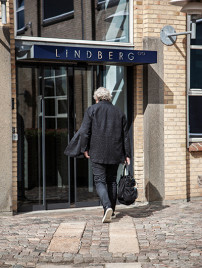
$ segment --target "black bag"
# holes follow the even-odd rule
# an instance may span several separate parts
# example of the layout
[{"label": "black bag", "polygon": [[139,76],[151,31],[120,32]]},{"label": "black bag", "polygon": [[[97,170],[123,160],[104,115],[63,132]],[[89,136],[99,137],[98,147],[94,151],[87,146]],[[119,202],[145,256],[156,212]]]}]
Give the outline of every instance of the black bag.
[{"label": "black bag", "polygon": [[118,201],[122,204],[126,205],[130,205],[134,203],[138,196],[138,190],[137,192],[136,182],[134,178],[130,175],[130,171],[128,175],[125,174],[126,170],[126,166],[125,164],[123,171],[123,175],[121,175],[120,180],[118,186]]}]

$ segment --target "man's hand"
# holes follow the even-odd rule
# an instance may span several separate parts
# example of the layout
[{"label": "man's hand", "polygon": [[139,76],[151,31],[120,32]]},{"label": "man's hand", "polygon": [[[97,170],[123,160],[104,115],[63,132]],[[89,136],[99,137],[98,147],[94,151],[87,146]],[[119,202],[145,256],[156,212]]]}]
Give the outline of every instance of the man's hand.
[{"label": "man's hand", "polygon": [[126,162],[129,166],[130,164],[130,158],[128,157],[126,157],[125,164]]},{"label": "man's hand", "polygon": [[89,159],[90,157],[87,150],[86,152],[85,150],[84,155],[85,157]]}]

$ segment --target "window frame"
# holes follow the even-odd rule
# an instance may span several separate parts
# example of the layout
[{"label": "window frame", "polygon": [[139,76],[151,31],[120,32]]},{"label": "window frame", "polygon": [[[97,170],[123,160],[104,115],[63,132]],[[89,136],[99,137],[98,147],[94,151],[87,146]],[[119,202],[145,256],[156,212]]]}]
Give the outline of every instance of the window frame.
[{"label": "window frame", "polygon": [[[189,148],[191,142],[202,142],[202,132],[200,137],[198,134],[198,137],[189,137],[191,136],[190,130],[189,113],[190,115],[189,104],[189,97],[192,96],[202,96],[202,88],[191,88],[191,82],[190,84],[191,78],[191,50],[195,49],[202,50],[202,45],[191,45],[191,38],[189,34],[187,37],[187,148]],[[187,26],[189,32],[190,30],[191,21],[191,17],[189,14],[187,17]]]},{"label": "window frame", "polygon": [[[49,26],[49,25],[57,23],[67,19],[72,19],[74,16],[74,8],[73,6],[73,10],[68,12],[62,13],[64,14],[57,15],[53,17],[47,18],[45,20],[44,16],[45,18],[45,14],[44,1],[46,0],[43,0],[42,8],[43,20],[42,26]],[[74,4],[73,0],[72,0],[73,4]]]}]

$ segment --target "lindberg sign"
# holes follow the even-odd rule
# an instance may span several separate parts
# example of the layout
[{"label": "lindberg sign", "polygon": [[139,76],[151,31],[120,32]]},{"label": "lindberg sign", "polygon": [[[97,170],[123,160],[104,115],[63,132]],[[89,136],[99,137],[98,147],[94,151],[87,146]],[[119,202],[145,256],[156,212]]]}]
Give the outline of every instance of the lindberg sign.
[{"label": "lindberg sign", "polygon": [[137,64],[148,64],[157,63],[157,52],[155,51],[138,50],[118,49],[94,48],[78,47],[60,46],[38,45],[34,45],[33,52],[33,58],[36,59],[59,60],[75,61],[80,62],[86,62],[109,63],[107,64],[113,63],[126,65]]}]

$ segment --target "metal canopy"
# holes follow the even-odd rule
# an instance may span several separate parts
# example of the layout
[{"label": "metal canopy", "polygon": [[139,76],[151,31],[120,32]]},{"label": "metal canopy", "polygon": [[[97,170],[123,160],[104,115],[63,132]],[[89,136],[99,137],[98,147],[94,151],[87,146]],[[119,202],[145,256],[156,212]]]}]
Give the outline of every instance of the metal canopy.
[{"label": "metal canopy", "polygon": [[54,61],[77,62],[89,63],[104,64],[112,64],[121,65],[128,66],[126,65],[145,64],[150,64],[157,63],[157,51],[140,50],[118,49],[111,48],[93,47],[64,46],[46,45],[32,44],[34,45],[21,45],[17,47],[16,55],[16,59],[22,61]]}]

